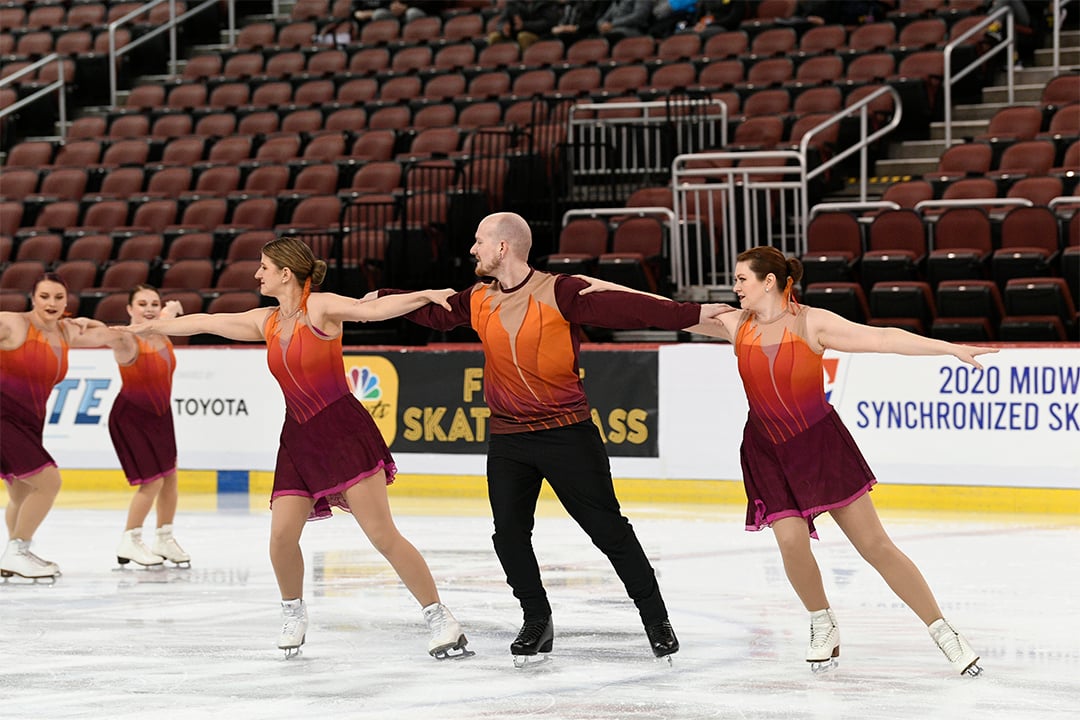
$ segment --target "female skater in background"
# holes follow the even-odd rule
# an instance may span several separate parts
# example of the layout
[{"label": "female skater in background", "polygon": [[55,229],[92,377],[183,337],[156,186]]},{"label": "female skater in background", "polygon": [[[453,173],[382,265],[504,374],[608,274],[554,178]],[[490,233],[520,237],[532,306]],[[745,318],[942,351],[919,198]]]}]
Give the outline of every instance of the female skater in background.
[{"label": "female skater in background", "polygon": [[277,238],[263,247],[260,269],[255,273],[262,294],[276,299],[279,306],[238,313],[198,314],[167,320],[155,320],[125,328],[138,334],[192,335],[203,331],[242,341],[266,340],[269,368],[285,394],[286,418],[281,434],[272,494],[270,555],[280,589],[284,621],[278,645],[291,657],[304,642],[308,621],[303,596],[304,563],[299,541],[306,520],[330,516],[332,504],[351,512],[375,548],[384,555],[421,606],[431,632],[429,654],[438,658],[467,653],[465,635],[449,610],[442,604],[429,568],[420,553],[397,530],[390,511],[386,487],[397,473],[393,458],[371,416],[348,388],[342,355],[342,323],[346,321],[374,321],[393,318],[432,302],[444,305],[452,290],[430,290],[365,301],[329,293],[309,293],[325,277],[326,262],[315,258],[308,246],[296,238]]},{"label": "female skater in background", "polygon": [[[176,363],[171,341],[163,334],[140,336],[117,332],[110,345],[119,368],[122,386],[109,415],[109,429],[113,444],[128,483],[137,489],[129,507],[125,530],[117,550],[118,563],[125,564],[132,561],[145,566],[161,565],[165,559],[178,565],[190,566],[190,557],[173,538],[173,524],[178,501],[177,456],[171,401],[172,378]],[[153,286],[141,284],[130,290],[127,310],[133,324],[182,315],[181,303],[174,300],[163,304],[159,293]],[[156,501],[156,535],[151,549],[142,540],[143,524]]]},{"label": "female skater in background", "polygon": [[0,577],[16,575],[33,579],[54,578],[60,574],[59,565],[36,556],[30,549],[33,536],[51,509],[61,485],[61,477],[55,461],[42,444],[48,397],[53,389],[68,373],[68,347],[99,347],[107,343],[113,332],[98,320],[64,318],[67,302],[67,287],[60,275],[45,273],[35,282],[31,295],[31,309],[26,312],[0,312],[0,474],[7,484],[9,500],[4,514],[9,540],[0,559]]}]

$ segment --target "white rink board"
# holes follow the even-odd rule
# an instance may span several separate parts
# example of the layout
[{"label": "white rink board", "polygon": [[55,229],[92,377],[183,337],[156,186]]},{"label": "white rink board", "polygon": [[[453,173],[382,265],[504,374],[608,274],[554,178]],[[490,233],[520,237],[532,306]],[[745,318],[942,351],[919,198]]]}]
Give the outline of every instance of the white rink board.
[{"label": "white rink board", "polygon": [[[826,391],[880,479],[887,482],[950,485],[1080,488],[1080,351],[1080,347],[1007,349],[984,358],[985,372],[975,371],[948,357],[918,358],[882,355],[827,354]],[[272,470],[284,408],[281,392],[265,366],[265,348],[179,348],[173,395],[181,468],[210,470]],[[613,475],[627,478],[739,480],[738,450],[747,407],[730,345],[694,343],[659,348],[659,458],[612,458]],[[72,350],[68,376],[50,398],[45,443],[62,467],[73,469],[109,469],[118,467],[108,434],[107,416],[119,387],[119,375],[110,351]],[[402,472],[460,475],[483,475],[484,455],[395,454]]]}]

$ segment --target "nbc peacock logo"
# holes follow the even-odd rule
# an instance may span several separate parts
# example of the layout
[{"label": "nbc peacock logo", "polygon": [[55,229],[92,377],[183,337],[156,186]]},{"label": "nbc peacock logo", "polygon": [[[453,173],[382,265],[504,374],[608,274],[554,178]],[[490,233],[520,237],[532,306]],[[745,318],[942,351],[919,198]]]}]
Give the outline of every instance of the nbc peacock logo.
[{"label": "nbc peacock logo", "polygon": [[376,356],[348,356],[344,357],[345,372],[351,390],[372,416],[387,445],[392,445],[396,436],[396,424],[399,389],[399,380],[397,370],[388,359]]}]

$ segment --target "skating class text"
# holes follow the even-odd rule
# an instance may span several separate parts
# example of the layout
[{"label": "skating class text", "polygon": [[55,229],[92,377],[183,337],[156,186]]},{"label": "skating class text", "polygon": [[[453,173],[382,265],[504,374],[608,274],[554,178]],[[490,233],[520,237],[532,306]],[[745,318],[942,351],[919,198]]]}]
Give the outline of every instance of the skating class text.
[{"label": "skating class text", "polygon": [[[461,401],[464,406],[455,407],[441,406],[410,406],[402,410],[403,439],[413,442],[453,443],[457,442],[474,443],[487,442],[487,421],[490,416],[490,409],[484,404],[483,391],[483,367],[466,367],[463,372]],[[611,408],[604,417],[595,407],[591,409],[592,419],[600,431],[605,443],[641,445],[648,440],[647,411],[641,408]],[[584,378],[585,371],[581,369],[580,374]]]},{"label": "skating class text", "polygon": [[1080,386],[1080,367],[1056,366],[1014,366],[1003,373],[1001,368],[994,366],[978,369],[962,366],[941,366],[939,373],[941,380],[938,390],[940,396],[967,396],[973,399],[960,401],[947,397],[941,400],[866,400],[856,403],[857,427],[875,429],[1017,431],[1049,430],[1055,432],[1080,432],[1080,402],[974,399],[978,396],[1037,396],[1060,395],[1076,397]]}]

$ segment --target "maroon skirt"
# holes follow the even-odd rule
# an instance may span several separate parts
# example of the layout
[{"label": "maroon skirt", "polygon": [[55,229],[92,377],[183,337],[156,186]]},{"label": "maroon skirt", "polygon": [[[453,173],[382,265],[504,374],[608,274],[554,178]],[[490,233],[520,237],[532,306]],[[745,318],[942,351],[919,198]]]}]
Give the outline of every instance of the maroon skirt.
[{"label": "maroon skirt", "polygon": [[866,493],[877,481],[849,432],[835,411],[830,409],[829,414],[803,432],[780,444],[773,444],[766,435],[757,429],[752,418],[746,423],[740,454],[747,500],[746,530],[757,531],[784,517],[804,517],[807,521],[811,536],[818,537],[813,519],[823,512],[846,506]]},{"label": "maroon skirt", "polygon": [[48,467],[56,467],[56,462],[43,446],[43,433],[44,419],[8,396],[0,396],[0,477],[9,482],[34,475]]},{"label": "maroon skirt", "polygon": [[397,470],[388,447],[370,414],[358,400],[350,393],[333,402],[306,422],[300,424],[288,413],[281,433],[271,500],[283,495],[294,495],[312,498],[316,501],[308,520],[330,517],[332,505],[350,511],[343,492],[363,479],[384,470],[387,484],[392,483]]},{"label": "maroon skirt", "polygon": [[177,453],[173,417],[171,411],[160,415],[135,404],[122,394],[117,397],[110,412],[108,423],[110,435],[122,468],[129,484],[135,486],[153,482],[177,470]]}]

